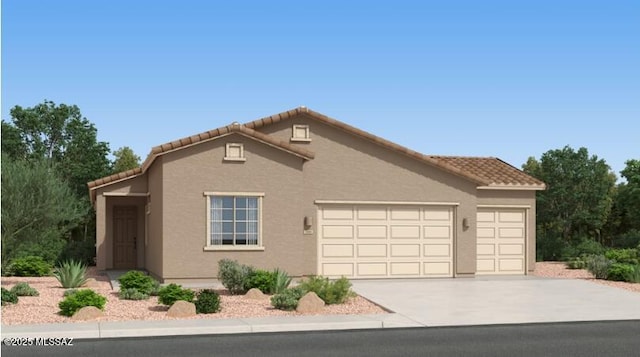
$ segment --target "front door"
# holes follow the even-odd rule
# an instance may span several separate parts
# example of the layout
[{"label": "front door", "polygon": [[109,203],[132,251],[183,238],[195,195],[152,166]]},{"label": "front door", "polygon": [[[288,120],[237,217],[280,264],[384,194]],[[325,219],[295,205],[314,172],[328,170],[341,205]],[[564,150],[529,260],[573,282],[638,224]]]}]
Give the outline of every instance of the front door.
[{"label": "front door", "polygon": [[113,213],[113,240],[114,244],[113,251],[113,263],[114,269],[127,269],[136,268],[136,259],[137,253],[136,249],[137,237],[137,206],[115,206]]}]

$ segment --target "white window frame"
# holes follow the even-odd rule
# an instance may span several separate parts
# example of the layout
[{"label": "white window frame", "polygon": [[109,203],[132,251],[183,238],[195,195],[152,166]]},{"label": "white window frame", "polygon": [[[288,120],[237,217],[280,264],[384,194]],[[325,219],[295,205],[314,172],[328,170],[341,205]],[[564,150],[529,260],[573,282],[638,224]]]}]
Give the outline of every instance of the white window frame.
[{"label": "white window frame", "polygon": [[[246,159],[244,155],[244,148],[242,143],[226,143],[224,160],[227,161],[246,161]],[[239,149],[239,156],[231,156],[232,149]]]},{"label": "white window frame", "polygon": [[[264,247],[262,243],[262,238],[263,206],[262,202],[265,194],[260,192],[203,192],[206,199],[206,234],[204,250],[207,251],[264,251]],[[258,207],[258,240],[256,245],[217,245],[211,244],[211,198],[213,197],[240,197],[250,197],[257,198]]]},{"label": "white window frame", "polygon": [[[295,124],[292,127],[292,132],[291,141],[298,142],[311,142],[309,125]],[[295,135],[301,130],[305,133],[305,137],[299,137]]]}]

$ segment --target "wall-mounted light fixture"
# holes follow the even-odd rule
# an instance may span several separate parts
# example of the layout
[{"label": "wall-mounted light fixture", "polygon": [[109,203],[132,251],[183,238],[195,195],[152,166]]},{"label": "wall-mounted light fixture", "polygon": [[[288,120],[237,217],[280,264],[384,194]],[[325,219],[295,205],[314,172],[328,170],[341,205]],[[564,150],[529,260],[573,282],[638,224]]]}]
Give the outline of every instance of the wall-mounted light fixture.
[{"label": "wall-mounted light fixture", "polygon": [[307,229],[311,228],[313,225],[313,218],[310,216],[305,216],[304,219],[304,228]]},{"label": "wall-mounted light fixture", "polygon": [[462,226],[464,230],[467,230],[470,226],[467,218],[463,218],[462,222]]}]

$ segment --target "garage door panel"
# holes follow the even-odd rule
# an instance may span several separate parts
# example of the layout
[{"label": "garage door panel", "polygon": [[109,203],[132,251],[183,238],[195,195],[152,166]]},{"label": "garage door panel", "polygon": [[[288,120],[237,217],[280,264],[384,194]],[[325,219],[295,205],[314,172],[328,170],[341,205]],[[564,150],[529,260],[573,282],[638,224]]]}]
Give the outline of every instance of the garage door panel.
[{"label": "garage door panel", "polygon": [[519,244],[500,244],[499,247],[499,251],[500,255],[523,255],[524,253],[524,249],[523,245]]},{"label": "garage door panel", "polygon": [[449,226],[425,226],[424,229],[424,237],[428,239],[435,238],[435,239],[442,238],[450,238],[451,236],[451,227]]},{"label": "garage door panel", "polygon": [[387,262],[374,262],[372,263],[358,263],[357,266],[358,271],[358,275],[362,276],[373,277],[382,277],[388,275],[387,268]]},{"label": "garage door panel", "polygon": [[450,262],[424,262],[424,275],[429,276],[451,276],[451,266]]},{"label": "garage door panel", "polygon": [[526,234],[525,223],[526,211],[522,209],[510,209],[497,208],[493,209],[479,209],[477,216],[477,274],[484,274],[525,274]]},{"label": "garage door panel", "polygon": [[423,248],[425,257],[451,257],[451,246],[448,244],[425,244]]},{"label": "garage door panel", "polygon": [[358,257],[365,257],[363,258],[372,257],[387,257],[387,244],[359,244],[357,249],[358,253]]},{"label": "garage door panel", "polygon": [[329,207],[321,206],[319,216],[319,274],[332,277],[347,276],[351,278],[417,277],[421,276],[436,277],[453,276],[453,208],[440,206],[386,206],[362,204],[357,205]]},{"label": "garage door panel", "polygon": [[322,265],[323,275],[328,276],[354,276],[354,263],[323,263]]},{"label": "garage door panel", "polygon": [[390,262],[391,271],[391,275],[415,276],[420,275],[420,262]]},{"label": "garage door panel", "polygon": [[391,239],[398,238],[409,238],[416,239],[420,238],[420,226],[391,226]]},{"label": "garage door panel", "polygon": [[349,225],[341,226],[333,225],[335,226],[327,225],[322,228],[324,238],[335,239],[349,239],[354,238],[353,231],[353,226]]},{"label": "garage door panel", "polygon": [[391,244],[391,257],[420,257],[420,244]]},{"label": "garage door panel", "polygon": [[359,208],[357,211],[357,218],[360,220],[387,220],[387,212],[386,208],[382,207],[383,208]]},{"label": "garage door panel", "polygon": [[354,250],[353,245],[349,244],[324,244],[323,247],[323,257],[327,258],[338,257],[354,257]]},{"label": "garage door panel", "polygon": [[361,225],[357,227],[357,234],[358,238],[372,238],[387,239],[387,225],[375,226],[365,226]]},{"label": "garage door panel", "polygon": [[522,228],[500,228],[499,231],[499,237],[497,238],[523,238],[524,236],[524,229]]},{"label": "garage door panel", "polygon": [[391,208],[391,220],[420,220],[420,208]]}]

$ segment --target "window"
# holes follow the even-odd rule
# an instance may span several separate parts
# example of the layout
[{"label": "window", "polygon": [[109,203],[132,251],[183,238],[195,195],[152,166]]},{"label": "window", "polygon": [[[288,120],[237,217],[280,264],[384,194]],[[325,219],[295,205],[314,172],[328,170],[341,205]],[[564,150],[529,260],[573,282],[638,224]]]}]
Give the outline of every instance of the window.
[{"label": "window", "polygon": [[310,135],[309,126],[307,125],[293,125],[292,130],[292,136],[291,141],[307,142],[311,142]]},{"label": "window", "polygon": [[227,143],[226,146],[224,161],[245,161],[243,144],[241,143]]},{"label": "window", "polygon": [[226,248],[230,249],[241,248],[253,248],[260,247],[261,242],[260,237],[261,230],[260,219],[261,204],[262,194],[224,195],[216,194],[210,195],[204,194],[208,196],[209,225],[208,230],[209,235],[207,245],[212,248]]}]

